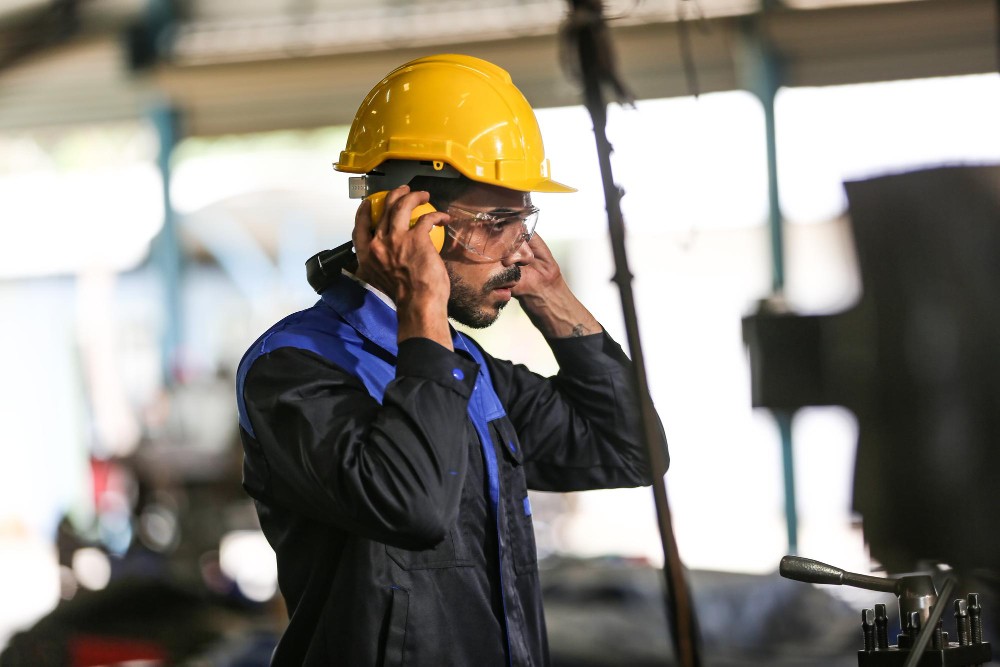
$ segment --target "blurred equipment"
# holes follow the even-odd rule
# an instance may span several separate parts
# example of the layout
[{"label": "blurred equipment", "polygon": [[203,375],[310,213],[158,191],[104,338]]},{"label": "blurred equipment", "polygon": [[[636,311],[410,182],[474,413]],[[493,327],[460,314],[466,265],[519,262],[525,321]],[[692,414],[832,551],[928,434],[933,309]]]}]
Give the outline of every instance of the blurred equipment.
[{"label": "blurred equipment", "polygon": [[962,573],[995,574],[1000,558],[1000,489],[995,482],[1000,466],[1000,359],[995,343],[1000,337],[1000,198],[1000,166],[940,168],[845,184],[865,292],[859,304],[847,312],[825,316],[799,316],[769,302],[743,321],[744,337],[750,349],[753,405],[790,411],[808,405],[844,405],[854,411],[860,424],[854,486],[854,505],[864,519],[864,534],[873,558],[891,572],[909,571],[922,562],[946,563]]},{"label": "blurred equipment", "polygon": [[[802,585],[779,576],[777,572],[754,574],[692,569],[687,572],[699,614],[699,626],[705,663],[714,667],[857,667],[853,652],[859,643],[855,611],[834,589]],[[662,595],[662,575],[660,568],[643,560],[610,556],[591,558],[551,556],[541,562],[552,667],[672,667],[679,664],[663,625],[666,621]]]},{"label": "blurred equipment", "polygon": [[79,31],[81,24],[77,0],[64,0],[60,2],[34,2],[10,3],[14,6],[0,8],[0,46],[0,71],[39,52],[57,45],[67,40]]},{"label": "blurred equipment", "polygon": [[983,627],[978,593],[970,593],[966,599],[954,599],[956,642],[949,641],[949,634],[943,631],[942,611],[949,605],[941,602],[949,597],[954,587],[954,579],[947,579],[939,597],[930,575],[910,575],[897,578],[882,578],[853,573],[814,560],[786,555],[781,561],[779,571],[783,577],[814,584],[845,585],[863,589],[891,593],[897,595],[901,630],[894,645],[889,644],[887,611],[885,604],[876,604],[873,609],[862,609],[862,629],[864,648],[858,652],[858,667],[934,665],[954,667],[980,665],[993,659],[990,643],[983,641]]}]

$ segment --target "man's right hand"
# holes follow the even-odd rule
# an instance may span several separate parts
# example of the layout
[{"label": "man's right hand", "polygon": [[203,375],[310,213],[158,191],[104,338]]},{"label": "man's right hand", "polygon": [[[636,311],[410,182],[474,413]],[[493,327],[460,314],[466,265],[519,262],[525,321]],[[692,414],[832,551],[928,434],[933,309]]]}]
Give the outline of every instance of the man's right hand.
[{"label": "man's right hand", "polygon": [[358,260],[357,277],[386,293],[396,304],[399,321],[398,341],[413,337],[426,337],[452,350],[451,337],[447,319],[447,305],[450,294],[450,284],[445,264],[430,239],[430,229],[437,224],[444,224],[450,219],[447,213],[435,212],[422,215],[414,226],[410,228],[410,219],[413,209],[429,200],[429,194],[423,191],[411,192],[409,186],[403,185],[389,192],[385,201],[384,214],[372,234],[371,203],[365,199],[357,211],[352,237]]}]

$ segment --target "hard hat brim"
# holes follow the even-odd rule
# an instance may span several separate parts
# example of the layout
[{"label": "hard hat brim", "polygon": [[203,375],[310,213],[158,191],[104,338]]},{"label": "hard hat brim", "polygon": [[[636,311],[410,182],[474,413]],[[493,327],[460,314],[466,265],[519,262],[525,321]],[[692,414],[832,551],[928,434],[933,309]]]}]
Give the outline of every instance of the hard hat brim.
[{"label": "hard hat brim", "polygon": [[[566,185],[550,179],[538,182],[523,191],[530,192],[553,193],[572,193],[577,192],[576,188]],[[521,188],[511,188],[519,190]]]}]

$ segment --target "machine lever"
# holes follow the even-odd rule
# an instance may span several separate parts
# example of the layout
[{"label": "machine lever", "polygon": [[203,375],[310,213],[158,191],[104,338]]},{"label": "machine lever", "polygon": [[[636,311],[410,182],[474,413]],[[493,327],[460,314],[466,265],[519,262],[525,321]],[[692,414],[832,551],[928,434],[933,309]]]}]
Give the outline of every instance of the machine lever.
[{"label": "machine lever", "polygon": [[875,577],[851,572],[811,559],[795,556],[786,555],[781,560],[779,566],[779,574],[786,578],[808,583],[835,585],[843,585],[870,590],[891,593],[899,595],[901,591],[901,581],[897,579]]}]

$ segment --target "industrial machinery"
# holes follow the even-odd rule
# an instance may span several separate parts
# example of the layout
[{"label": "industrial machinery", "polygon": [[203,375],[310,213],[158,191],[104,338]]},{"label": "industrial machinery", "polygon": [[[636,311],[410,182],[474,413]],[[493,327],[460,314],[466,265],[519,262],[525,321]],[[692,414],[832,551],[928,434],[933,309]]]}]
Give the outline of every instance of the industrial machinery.
[{"label": "industrial machinery", "polygon": [[846,183],[850,221],[861,272],[863,295],[853,308],[834,314],[803,314],[765,307],[744,319],[743,329],[750,356],[753,406],[791,413],[803,406],[837,405],[849,408],[858,419],[859,436],[854,478],[854,509],[862,516],[865,539],[873,559],[891,573],[912,571],[921,562],[946,563],[962,574],[986,570],[996,574],[1000,553],[1000,486],[995,482],[1000,471],[1000,358],[995,341],[1000,340],[1000,311],[997,293],[1000,275],[1000,166],[939,168]]},{"label": "industrial machinery", "polygon": [[[897,597],[900,625],[900,631],[894,644],[890,644],[888,615],[886,605],[881,603],[861,611],[863,649],[858,652],[858,667],[964,667],[984,664],[992,659],[991,644],[984,641],[982,609],[977,592],[948,602],[955,583],[955,578],[947,578],[939,596],[931,575],[918,574],[884,578],[848,572],[830,565],[802,557],[786,556],[780,561],[779,572],[783,577],[814,584],[842,585],[893,594]],[[944,628],[945,609],[952,609],[955,622],[955,640]]]},{"label": "industrial machinery", "polygon": [[[978,665],[991,660],[990,644],[985,641],[979,595],[950,598],[957,581],[997,582],[1000,557],[1000,487],[994,482],[1000,470],[1000,356],[997,352],[1000,320],[996,290],[1000,275],[1000,166],[961,166],[896,174],[845,184],[863,288],[861,301],[841,314],[799,314],[767,301],[742,323],[750,355],[753,404],[788,415],[804,405],[847,406],[859,420],[859,437],[854,479],[854,509],[860,513],[869,554],[890,573],[911,572],[929,562],[951,566],[939,595],[929,574],[881,578],[855,574],[808,559],[786,556],[779,567],[782,576],[811,583],[848,585],[897,595],[900,632],[891,644],[884,604],[862,611],[863,650],[859,652],[859,667],[894,667]],[[945,615],[955,634],[942,628]]]}]

